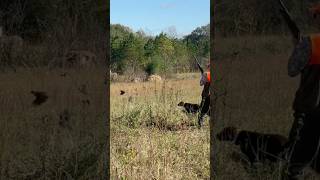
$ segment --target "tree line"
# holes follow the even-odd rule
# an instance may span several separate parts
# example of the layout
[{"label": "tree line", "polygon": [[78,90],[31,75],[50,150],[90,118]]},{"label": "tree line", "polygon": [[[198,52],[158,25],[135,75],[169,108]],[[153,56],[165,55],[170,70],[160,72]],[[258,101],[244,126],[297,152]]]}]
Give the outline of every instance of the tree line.
[{"label": "tree line", "polygon": [[111,70],[120,73],[129,73],[146,72],[147,74],[162,73],[183,72],[195,70],[197,69],[193,56],[195,56],[199,58],[208,60],[209,56],[210,27],[207,25],[197,28],[188,35],[181,38],[179,38],[172,34],[163,32],[155,36],[147,35],[141,30],[134,32],[128,27],[118,24],[111,24],[110,36],[111,46]]}]

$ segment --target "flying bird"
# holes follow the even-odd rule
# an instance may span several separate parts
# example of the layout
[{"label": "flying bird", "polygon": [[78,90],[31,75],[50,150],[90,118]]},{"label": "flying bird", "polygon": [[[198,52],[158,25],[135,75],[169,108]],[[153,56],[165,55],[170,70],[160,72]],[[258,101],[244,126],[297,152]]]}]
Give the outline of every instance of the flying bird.
[{"label": "flying bird", "polygon": [[31,92],[35,97],[34,102],[33,100],[33,105],[38,106],[36,105],[40,105],[47,101],[48,97],[46,93],[47,92],[35,91],[32,90]]},{"label": "flying bird", "polygon": [[126,94],[125,93],[125,91],[121,90],[120,91],[120,95]]},{"label": "flying bird", "polygon": [[235,56],[239,55],[240,52],[238,51],[233,51],[233,55]]},{"label": "flying bird", "polygon": [[67,73],[63,73],[59,75],[62,77],[66,77],[67,75]]}]

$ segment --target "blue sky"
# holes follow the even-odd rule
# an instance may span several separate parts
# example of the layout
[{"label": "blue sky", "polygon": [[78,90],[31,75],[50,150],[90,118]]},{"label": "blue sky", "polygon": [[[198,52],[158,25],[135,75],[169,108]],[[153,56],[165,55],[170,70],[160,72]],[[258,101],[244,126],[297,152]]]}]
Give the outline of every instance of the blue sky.
[{"label": "blue sky", "polygon": [[121,24],[129,27],[135,31],[142,29],[144,31],[149,35],[156,35],[162,32],[175,32],[178,37],[188,34],[196,28],[210,23],[210,0],[110,0],[110,20],[112,24]]}]

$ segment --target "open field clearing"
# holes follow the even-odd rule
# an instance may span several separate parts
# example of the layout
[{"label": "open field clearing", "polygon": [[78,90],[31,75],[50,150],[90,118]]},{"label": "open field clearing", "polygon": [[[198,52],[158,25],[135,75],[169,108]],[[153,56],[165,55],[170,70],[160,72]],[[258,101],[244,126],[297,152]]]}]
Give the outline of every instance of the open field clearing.
[{"label": "open field clearing", "polygon": [[[111,83],[111,134],[111,179],[209,179],[209,147],[210,143],[209,134],[209,123],[207,118],[203,129],[198,129],[197,124],[197,115],[187,115],[176,105],[181,101],[193,103],[199,103],[201,100],[201,96],[202,87],[199,86],[199,74],[190,78],[183,78],[180,76],[185,76],[190,77],[190,73],[185,75],[177,75],[178,79],[171,79],[160,82],[120,83]],[[120,95],[121,90],[125,91],[125,94]]]},{"label": "open field clearing", "polygon": [[[226,95],[219,97],[214,129],[215,132],[219,132],[225,127],[230,126],[234,126],[241,130],[247,130],[265,133],[273,133],[288,136],[293,120],[293,116],[292,105],[295,93],[297,89],[300,77],[290,78],[287,74],[287,63],[290,52],[290,46],[287,38],[278,37],[278,42],[276,37],[265,37],[245,37],[242,39],[217,39],[217,49],[221,53],[220,45],[225,48],[232,47],[240,53],[238,55],[217,59],[215,66],[217,79],[224,78],[214,85],[219,92],[226,92]],[[276,163],[271,166],[265,165],[259,165],[257,169],[250,168],[244,159],[246,157],[240,152],[240,148],[229,142],[220,142],[215,138],[210,140],[215,148],[215,175],[214,179],[224,180],[237,179],[254,180],[258,179],[265,180],[275,180],[280,178],[280,173],[281,163]],[[319,179],[320,177],[310,170],[307,170],[307,180]],[[273,49],[260,49],[275,41]],[[251,45],[247,43],[240,46],[245,41],[251,42]],[[247,52],[252,50],[252,54]]]},{"label": "open field clearing", "polygon": [[[104,78],[105,70],[101,69],[83,70],[55,70],[49,71],[46,69],[18,69],[16,73],[10,72],[0,74],[0,112],[1,116],[0,121],[0,179],[103,179],[105,174],[104,169],[106,130],[106,107]],[[36,91],[44,91],[48,97],[47,101],[39,105],[33,105],[34,96],[30,92],[31,90]]]}]

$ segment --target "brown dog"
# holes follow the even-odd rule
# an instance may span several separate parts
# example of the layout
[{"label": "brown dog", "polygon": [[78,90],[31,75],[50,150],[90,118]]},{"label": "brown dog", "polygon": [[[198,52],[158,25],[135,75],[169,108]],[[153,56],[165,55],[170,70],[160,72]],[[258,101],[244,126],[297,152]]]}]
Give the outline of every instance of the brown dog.
[{"label": "brown dog", "polygon": [[269,160],[272,162],[279,160],[280,154],[283,150],[285,145],[288,140],[286,137],[280,135],[274,134],[265,134],[242,130],[239,133],[235,127],[225,127],[221,132],[216,135],[218,140],[223,141],[233,141],[236,145],[240,145],[241,152],[245,154],[248,158],[251,164],[261,161]]}]

